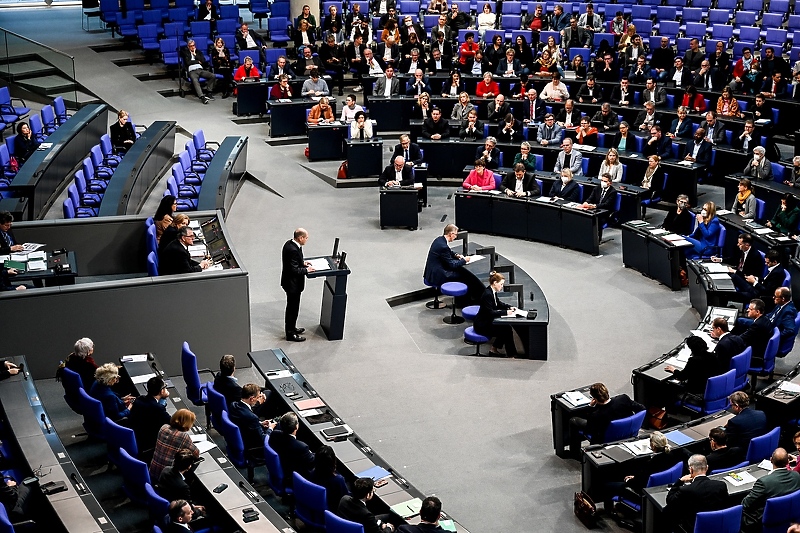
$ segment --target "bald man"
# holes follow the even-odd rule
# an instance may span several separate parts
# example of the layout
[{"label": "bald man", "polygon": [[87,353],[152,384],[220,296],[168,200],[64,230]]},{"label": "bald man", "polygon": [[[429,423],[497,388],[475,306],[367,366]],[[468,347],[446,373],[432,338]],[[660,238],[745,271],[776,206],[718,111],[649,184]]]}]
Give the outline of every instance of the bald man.
[{"label": "bald man", "polygon": [[314,271],[309,262],[304,261],[302,249],[309,237],[308,233],[304,228],[299,228],[294,231],[293,237],[284,244],[282,251],[282,262],[281,285],[287,295],[287,301],[285,313],[285,331],[287,341],[302,342],[307,339],[300,335],[306,330],[302,328],[297,328],[296,324],[300,305],[301,294],[304,289],[306,274]]}]

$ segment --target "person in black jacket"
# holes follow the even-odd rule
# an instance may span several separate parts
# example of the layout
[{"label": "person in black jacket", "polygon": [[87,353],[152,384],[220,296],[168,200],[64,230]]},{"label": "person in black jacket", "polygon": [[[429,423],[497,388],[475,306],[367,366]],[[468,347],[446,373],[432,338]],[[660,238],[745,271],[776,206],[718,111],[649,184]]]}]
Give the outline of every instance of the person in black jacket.
[{"label": "person in black jacket", "polygon": [[297,415],[293,412],[287,412],[279,419],[278,428],[271,432],[269,439],[269,445],[279,456],[284,475],[284,484],[288,487],[293,486],[293,472],[297,472],[307,480],[311,479],[315,458],[315,454],[310,451],[308,444],[297,438],[297,432],[299,428],[299,421]]},{"label": "person in black jacket", "polygon": [[394,531],[394,526],[388,521],[392,518],[389,514],[375,515],[368,509],[367,502],[372,499],[374,492],[374,481],[370,478],[357,478],[353,484],[352,494],[343,496],[338,507],[338,514],[347,520],[362,524],[364,533],[384,533]]},{"label": "person in black jacket", "polygon": [[710,429],[709,436],[709,443],[712,451],[706,457],[710,474],[715,471],[734,467],[741,462],[741,450],[727,446],[728,438],[725,430],[719,427]]},{"label": "person in black jacket", "polygon": [[209,94],[213,93],[216,82],[215,76],[211,68],[202,51],[197,49],[195,41],[190,39],[187,44],[187,48],[182,50],[181,54],[183,65],[187,72],[188,77],[191,79],[192,85],[197,96],[204,104],[208,104],[211,97],[204,94],[203,90],[200,84],[199,79],[204,77],[207,90]]},{"label": "person in black jacket", "polygon": [[255,411],[256,406],[266,403],[266,397],[257,384],[249,383],[242,387],[242,398],[229,406],[228,413],[230,420],[239,428],[246,454],[256,457],[263,457],[264,438],[271,433],[275,426],[275,422],[261,421]]},{"label": "person in black jacket", "polygon": [[223,355],[220,360],[219,365],[220,371],[216,374],[213,385],[214,390],[224,396],[227,404],[229,405],[242,399],[242,388],[234,376],[235,370],[235,357],[232,355]]},{"label": "person in black jacket", "polygon": [[499,355],[501,350],[505,345],[508,356],[514,354],[515,350],[513,338],[513,332],[510,326],[500,326],[493,323],[496,318],[513,315],[515,308],[499,300],[497,293],[502,292],[505,281],[504,275],[497,272],[491,272],[488,285],[480,299],[479,311],[475,317],[473,326],[476,333],[491,338],[496,338],[490,349],[491,354]]},{"label": "person in black jacket", "polygon": [[686,346],[690,349],[692,353],[683,370],[671,365],[665,366],[665,371],[673,373],[673,379],[681,381],[685,381],[685,389],[688,393],[703,395],[705,391],[707,381],[711,377],[719,374],[718,362],[715,356],[708,351],[708,347],[705,341],[701,337],[693,336],[686,340]]},{"label": "person in black jacket", "polygon": [[735,448],[739,448],[741,453],[740,457],[743,460],[750,442],[753,438],[761,436],[767,432],[767,418],[764,412],[749,407],[750,401],[749,397],[744,391],[736,391],[729,396],[729,401],[731,405],[731,411],[736,415],[730,418],[724,427],[727,437],[728,445]]},{"label": "person in black jacket", "polygon": [[190,450],[184,448],[177,451],[174,457],[172,465],[165,468],[161,473],[157,481],[159,495],[170,501],[182,499],[188,501],[192,507],[194,513],[204,514],[205,510],[204,506],[196,505],[192,504],[191,489],[186,480],[186,476],[192,471],[197,459]]},{"label": "person in black jacket", "polygon": [[401,144],[395,145],[393,154],[391,158],[392,163],[397,156],[403,156],[406,165],[418,165],[423,163],[423,158],[421,150],[418,144],[412,143],[409,134],[402,134],[399,139]]},{"label": "person in black jacket", "polygon": [[127,152],[136,140],[136,136],[133,125],[129,120],[129,114],[124,110],[118,111],[118,121],[112,124],[109,128],[110,138],[114,151],[123,153]]},{"label": "person in black jacket", "polygon": [[192,260],[187,247],[193,244],[194,240],[193,230],[187,226],[178,230],[178,238],[159,251],[159,273],[162,275],[181,274],[195,272],[200,272],[210,266],[210,262],[205,259],[199,262]]},{"label": "person in black jacket", "polygon": [[662,224],[662,228],[674,233],[681,235],[690,235],[694,227],[695,219],[690,209],[689,200],[688,196],[684,194],[680,194],[676,200],[676,206],[669,210]]},{"label": "person in black jacket", "polygon": [[17,136],[14,139],[14,157],[17,161],[19,167],[21,167],[39,147],[40,143],[32,133],[28,123],[21,122],[16,125]]},{"label": "person in black jacket", "polygon": [[667,495],[667,505],[664,511],[664,517],[670,517],[675,525],[682,524],[685,531],[693,531],[697,513],[701,512],[718,510],[725,507],[728,493],[726,482],[719,480],[712,480],[707,477],[708,465],[705,457],[699,454],[691,456],[688,462],[689,474],[682,477],[671,487]]},{"label": "person in black jacket", "polygon": [[306,330],[302,328],[297,328],[296,323],[299,312],[300,300],[305,284],[305,275],[315,270],[303,258],[302,246],[306,243],[309,237],[308,232],[302,228],[297,228],[294,232],[292,240],[288,240],[284,245],[282,251],[282,262],[281,285],[287,295],[287,303],[285,311],[285,332],[287,341],[302,342],[306,340],[301,334]]},{"label": "person in black jacket", "polygon": [[600,177],[601,187],[595,187],[589,197],[583,204],[583,208],[605,210],[606,212],[599,215],[598,226],[598,232],[601,238],[604,224],[609,220],[615,220],[617,215],[616,210],[616,202],[618,191],[612,186],[612,178],[610,174],[605,173]]},{"label": "person in black jacket", "polygon": [[611,422],[615,420],[628,417],[645,409],[643,405],[630,399],[629,395],[623,394],[611,398],[607,387],[599,382],[592,385],[589,391],[592,398],[590,405],[593,409],[588,413],[587,418],[574,417],[570,419],[570,451],[573,458],[580,459],[581,443],[585,434],[587,434],[591,444],[601,444],[605,442],[605,432]]},{"label": "person in black jacket", "polygon": [[7,255],[13,252],[18,252],[23,250],[23,244],[17,241],[12,229],[14,218],[10,212],[6,211],[0,213],[0,255]]},{"label": "person in black jacket", "polygon": [[400,526],[397,530],[401,533],[419,533],[440,532],[444,530],[439,525],[439,520],[441,517],[441,511],[442,505],[440,499],[434,496],[429,496],[424,499],[420,510],[420,522],[415,525],[405,524]]},{"label": "person in black jacket", "polygon": [[532,174],[528,174],[524,163],[517,163],[514,167],[514,171],[507,174],[503,179],[501,185],[501,191],[508,196],[523,197],[540,196],[541,192],[537,182]]},{"label": "person in black jacket", "polygon": [[752,236],[748,233],[741,233],[737,240],[737,248],[740,252],[729,258],[722,258],[715,256],[711,256],[711,261],[719,263],[722,262],[732,265],[735,272],[745,276],[751,276],[762,277],[764,272],[764,262],[760,254],[756,250],[752,248]]},{"label": "person in black jacket", "polygon": [[134,431],[137,447],[141,455],[149,450],[154,450],[160,427],[170,422],[170,416],[166,410],[166,401],[170,394],[162,377],[154,376],[147,381],[147,394],[137,397],[132,406],[128,419],[128,427]]},{"label": "person in black jacket", "polygon": [[713,353],[716,358],[720,373],[725,372],[730,369],[730,362],[733,357],[739,355],[746,349],[746,345],[739,335],[736,335],[729,332],[729,328],[728,321],[722,317],[716,317],[711,324],[710,336],[718,341]]},{"label": "person in black jacket", "polygon": [[387,187],[410,186],[414,184],[414,180],[411,167],[405,165],[405,159],[401,155],[394,158],[392,163],[385,168],[379,178],[379,185],[382,187]]},{"label": "person in black jacket", "polygon": [[424,120],[422,127],[422,136],[427,139],[436,140],[445,139],[450,136],[449,122],[442,117],[441,111],[438,107],[434,107],[431,111],[431,117]]}]

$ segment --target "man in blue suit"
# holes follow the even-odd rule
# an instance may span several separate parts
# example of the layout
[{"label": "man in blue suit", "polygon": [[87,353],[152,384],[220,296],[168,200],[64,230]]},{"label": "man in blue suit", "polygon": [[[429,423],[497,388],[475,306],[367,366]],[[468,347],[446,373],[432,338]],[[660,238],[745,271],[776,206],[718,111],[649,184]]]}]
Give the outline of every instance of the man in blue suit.
[{"label": "man in blue suit", "polygon": [[697,129],[694,135],[694,142],[686,143],[684,150],[684,160],[696,163],[703,166],[707,166],[711,163],[712,148],[712,144],[705,139],[706,132],[702,127]]},{"label": "man in blue suit", "polygon": [[749,397],[745,392],[737,391],[728,396],[731,404],[731,409],[735,416],[728,420],[725,427],[728,444],[731,448],[739,448],[742,458],[746,453],[750,440],[766,433],[767,429],[767,419],[764,412],[749,408]]},{"label": "man in blue suit", "polygon": [[284,475],[284,486],[293,486],[293,472],[297,471],[304,479],[309,479],[314,466],[315,453],[311,452],[308,445],[296,437],[299,426],[298,416],[293,412],[288,412],[281,417],[279,423],[279,429],[273,430],[269,438],[269,445],[279,456]]},{"label": "man in blue suit", "polygon": [[[790,289],[785,287],[779,287],[774,290],[773,299],[775,306],[765,317],[770,323],[770,335],[773,327],[777,327],[780,332],[780,342],[782,343],[794,337],[797,333],[795,323],[797,315],[797,310],[792,301],[792,294]],[[746,318],[739,318],[736,323],[749,327],[753,324],[753,320]]]},{"label": "man in blue suit", "polygon": [[251,454],[255,457],[263,456],[264,437],[271,433],[276,424],[268,421],[261,421],[257,415],[253,412],[255,408],[266,401],[266,397],[257,384],[249,383],[242,387],[242,399],[231,403],[228,410],[229,419],[239,428],[246,453]]},{"label": "man in blue suit", "polygon": [[752,299],[758,298],[765,302],[765,312],[771,311],[773,306],[767,304],[775,293],[776,289],[782,286],[785,278],[785,269],[780,263],[780,253],[776,250],[769,250],[765,255],[764,261],[767,268],[767,274],[762,278],[752,275],[745,276],[738,273],[732,276],[732,280],[737,290],[743,297]]},{"label": "man in blue suit", "polygon": [[451,250],[448,243],[456,239],[458,232],[458,227],[453,224],[447,224],[444,229],[443,235],[436,238],[430,247],[424,272],[424,279],[433,286],[439,287],[444,283],[457,280],[459,277],[458,269],[470,261],[470,256],[465,257]]}]

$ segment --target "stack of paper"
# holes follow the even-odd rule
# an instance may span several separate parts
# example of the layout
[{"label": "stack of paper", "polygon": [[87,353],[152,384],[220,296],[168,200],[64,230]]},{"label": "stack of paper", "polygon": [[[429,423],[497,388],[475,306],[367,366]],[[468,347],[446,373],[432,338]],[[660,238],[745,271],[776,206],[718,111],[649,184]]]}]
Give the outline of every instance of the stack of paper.
[{"label": "stack of paper", "polygon": [[28,259],[31,260],[46,260],[47,258],[47,253],[44,251],[36,251],[28,253]]},{"label": "stack of paper", "polygon": [[206,434],[196,434],[191,436],[192,441],[198,449],[201,454],[212,449],[216,447],[216,444],[208,439]]},{"label": "stack of paper", "polygon": [[716,214],[720,216],[723,215],[731,214],[732,212],[732,211],[725,209],[717,209],[716,212]]},{"label": "stack of paper", "polygon": [[621,444],[626,448],[632,453],[638,456],[642,455],[646,455],[652,453],[650,446],[650,438],[647,438],[636,441],[630,442],[625,442]]},{"label": "stack of paper", "polygon": [[24,243],[23,246],[23,251],[28,252],[33,252],[39,249],[44,246],[44,244],[36,243]]},{"label": "stack of paper", "polygon": [[318,271],[331,270],[330,266],[326,258],[316,258],[308,261],[310,265],[314,270]]},{"label": "stack of paper", "polygon": [[716,347],[716,341],[708,334],[700,330],[692,330],[691,333],[694,336],[700,337],[705,341],[709,351],[713,351]]},{"label": "stack of paper", "polygon": [[778,388],[782,391],[800,393],[800,384],[785,381],[781,382]]},{"label": "stack of paper", "polygon": [[728,266],[721,263],[711,262],[704,262],[700,265],[710,273],[727,273]]},{"label": "stack of paper", "polygon": [[576,407],[589,404],[591,400],[585,395],[579,391],[568,391],[570,392],[565,392],[562,396],[566,401]]},{"label": "stack of paper", "polygon": [[735,486],[739,486],[755,482],[756,478],[752,476],[749,472],[745,471],[741,471],[739,472],[733,472],[725,476],[722,478]]},{"label": "stack of paper", "polygon": [[32,260],[34,261],[29,261],[28,266],[28,271],[44,271],[47,269],[47,265],[45,261],[39,260]]},{"label": "stack of paper", "polygon": [[772,230],[771,228],[761,228],[761,229],[754,230],[756,234],[761,235],[767,234],[773,231]]},{"label": "stack of paper", "polygon": [[407,519],[419,514],[422,504],[422,500],[418,498],[413,498],[413,499],[391,506],[391,510],[398,515],[405,519]]},{"label": "stack of paper", "polygon": [[662,228],[654,228],[656,229],[649,230],[652,235],[664,235],[669,233],[668,231]]}]

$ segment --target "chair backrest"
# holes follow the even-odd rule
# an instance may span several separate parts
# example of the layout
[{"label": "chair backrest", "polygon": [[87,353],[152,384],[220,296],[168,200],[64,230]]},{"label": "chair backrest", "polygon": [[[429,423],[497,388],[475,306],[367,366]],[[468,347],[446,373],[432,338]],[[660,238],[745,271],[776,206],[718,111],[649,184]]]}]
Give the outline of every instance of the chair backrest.
[{"label": "chair backrest", "polygon": [[734,390],[741,390],[747,386],[747,377],[752,355],[752,347],[746,347],[744,351],[737,355],[731,358],[730,365],[730,369],[735,371],[736,373],[734,385]]},{"label": "chair backrest", "polygon": [[800,331],[800,314],[799,312],[794,321],[795,325],[795,334],[789,338],[781,341],[778,352],[778,356],[784,356],[792,351],[798,334]]},{"label": "chair backrest", "polygon": [[742,514],[742,504],[737,506],[722,510],[716,511],[701,512],[697,514],[694,531],[696,533],[738,533],[740,530]]},{"label": "chair backrest", "polygon": [[207,400],[208,407],[211,414],[211,420],[215,427],[220,419],[223,412],[227,412],[228,409],[225,397],[213,387],[213,383],[210,382],[206,384]]},{"label": "chair backrest", "polygon": [[646,409],[628,417],[612,421],[609,425],[605,433],[604,442],[611,442],[636,436],[643,423],[646,413]]},{"label": "chair backrest", "polygon": [[146,483],[144,487],[148,507],[150,514],[151,520],[157,524],[166,526],[170,502],[157,494],[150,483]]},{"label": "chair backrest", "polygon": [[157,234],[157,229],[154,224],[147,228],[146,233],[146,243],[148,252],[157,252],[158,248],[158,244],[156,236]]},{"label": "chair backrest", "polygon": [[58,127],[58,123],[56,117],[53,107],[50,105],[44,105],[41,110],[41,115],[44,126],[50,129],[54,129]]},{"label": "chair backrest", "polygon": [[704,397],[704,404],[703,411],[708,414],[717,412],[725,408],[728,403],[728,396],[734,392],[734,386],[736,378],[736,370],[730,370],[723,374],[709,378],[707,382]]},{"label": "chair backrest", "polygon": [[325,529],[326,533],[364,533],[364,529],[363,525],[343,519],[331,512],[326,510],[325,513]]},{"label": "chair backrest", "polygon": [[[80,407],[78,390],[83,388],[82,380],[79,374],[67,368],[62,368],[61,380],[64,391],[64,399],[72,410],[78,414],[82,414]],[[68,198],[65,202],[71,202]]]},{"label": "chair backrest", "polygon": [[105,431],[105,416],[103,407],[101,402],[89,396],[83,388],[78,390],[80,408],[84,418],[83,426],[89,434],[97,437],[104,438]]},{"label": "chair backrest", "polygon": [[[269,446],[268,441],[270,439],[265,439],[264,444],[265,463],[269,473],[268,482],[271,489],[278,495],[282,495],[285,493],[284,484],[284,476],[282,466],[278,454]],[[330,524],[330,522],[325,523]]]},{"label": "chair backrest", "polygon": [[772,372],[775,367],[775,359],[777,355],[780,344],[780,333],[779,328],[775,327],[766,347],[763,360],[763,368],[762,372]]},{"label": "chair backrest", "polygon": [[156,277],[159,275],[158,268],[158,257],[156,252],[150,251],[147,256],[147,268],[148,276],[152,277]]},{"label": "chair backrest", "polygon": [[648,477],[647,487],[653,487],[675,483],[680,478],[683,471],[683,462],[679,462],[672,467],[664,471],[652,474]]},{"label": "chair backrest", "polygon": [[181,357],[182,375],[186,384],[186,396],[196,405],[202,405],[202,388],[197,365],[197,358],[190,348],[188,342],[183,342],[181,352]]},{"label": "chair backrest", "polygon": [[119,449],[118,467],[123,477],[123,488],[128,497],[135,502],[147,505],[147,498],[145,486],[151,483],[148,466],[147,464],[133,457],[125,449]]},{"label": "chair backrest", "polygon": [[756,211],[755,220],[760,221],[764,219],[766,205],[765,201],[760,199],[756,199]]},{"label": "chair backrest", "polygon": [[245,458],[243,442],[239,428],[231,422],[227,412],[222,410],[219,420],[219,425],[215,423],[215,427],[223,436],[226,442],[226,454],[233,464],[238,467],[246,466],[247,462]]},{"label": "chair backrest", "polygon": [[15,533],[15,530],[8,516],[4,506],[0,506],[0,523],[0,533]]},{"label": "chair backrest", "polygon": [[800,490],[789,494],[781,496],[766,499],[762,520],[764,533],[771,533],[775,531],[785,532],[791,524],[800,521]]},{"label": "chair backrest", "polygon": [[791,275],[789,271],[785,269],[784,280],[782,286],[787,288],[791,288]]},{"label": "chair backrest", "polygon": [[314,527],[325,528],[325,512],[327,509],[326,488],[320,486],[308,481],[301,475],[294,471],[293,476],[293,494],[295,499],[297,516],[306,524]]},{"label": "chair backrest", "polygon": [[109,458],[116,464],[120,448],[123,449],[132,457],[138,457],[138,448],[133,430],[129,428],[116,423],[110,419],[106,417],[105,424],[106,435],[109,453]]},{"label": "chair backrest", "polygon": [[747,467],[749,464],[746,460],[740,463],[731,467],[718,469],[710,471],[709,474],[714,474],[730,472],[738,469]]},{"label": "chair backrest", "polygon": [[755,464],[765,459],[770,458],[773,451],[777,448],[780,434],[780,427],[776,427],[771,431],[761,436],[751,439],[747,450],[746,461],[751,464]]}]

